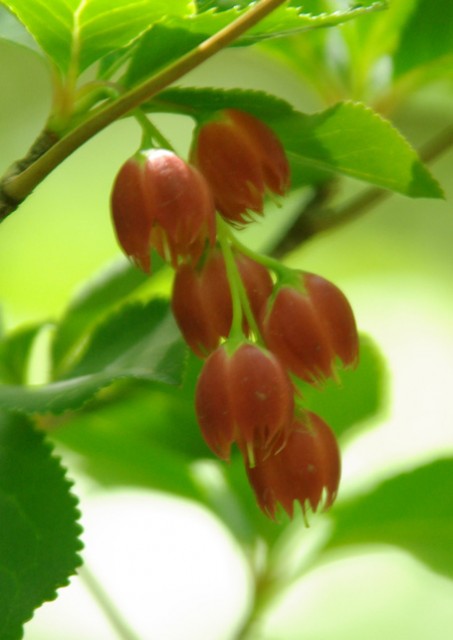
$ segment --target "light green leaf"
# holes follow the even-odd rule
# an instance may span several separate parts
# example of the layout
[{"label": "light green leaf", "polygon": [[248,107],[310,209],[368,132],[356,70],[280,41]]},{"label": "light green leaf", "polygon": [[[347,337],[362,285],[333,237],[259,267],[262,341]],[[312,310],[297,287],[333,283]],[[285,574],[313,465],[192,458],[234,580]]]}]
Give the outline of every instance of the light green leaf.
[{"label": "light green leaf", "polygon": [[57,589],[68,584],[68,579],[81,562],[78,553],[82,546],[79,539],[81,529],[77,522],[79,515],[76,498],[71,494],[71,485],[65,476],[65,471],[53,454],[42,434],[34,430],[31,423],[24,417],[0,412],[0,637],[4,640],[19,640],[22,636],[22,626],[32,615],[33,611],[45,601],[55,599]]},{"label": "light green leaf", "polygon": [[192,12],[192,3],[187,0],[172,0],[170,4],[165,0],[53,0],[49,2],[42,0],[2,0],[5,5],[18,17],[42,48],[65,76],[71,67],[78,74],[101,57],[119,48],[126,46],[136,39],[154,23],[160,20],[166,15],[182,17]]},{"label": "light green leaf", "polygon": [[64,378],[42,386],[30,387],[7,385],[0,386],[0,408],[27,413],[60,413],[66,410],[79,408],[89,400],[101,389],[118,380],[135,379],[162,382],[166,384],[178,384],[181,380],[185,357],[185,347],[166,302],[155,300],[145,305],[137,304],[126,306],[100,324],[92,335],[79,361]]},{"label": "light green leaf", "polygon": [[453,556],[452,551],[453,529],[453,493],[451,489],[451,482],[453,475],[453,458],[445,458],[434,462],[387,480],[371,492],[355,498],[343,504],[339,503],[330,513],[334,527],[327,549],[334,549],[360,545],[377,544],[395,545],[411,553],[438,573],[453,578]]},{"label": "light green leaf", "polygon": [[[303,2],[297,3],[298,6],[280,6],[248,31],[234,43],[238,45],[248,45],[270,37],[283,36],[311,29],[335,26],[344,22],[358,18],[371,12],[378,11],[386,8],[386,1],[369,2],[365,1],[361,5],[342,10],[333,11],[329,13],[313,14],[307,13]],[[164,24],[173,27],[185,28],[193,33],[201,33],[207,36],[212,35],[246,13],[253,3],[235,3],[234,7],[224,11],[219,11],[214,8],[201,12],[194,16],[183,18],[179,16],[169,16],[164,19]]]},{"label": "light green leaf", "polygon": [[320,113],[309,115],[297,113],[274,123],[274,127],[285,147],[293,167],[295,176],[295,184],[304,182],[304,171],[314,169],[331,173],[338,173],[412,197],[443,198],[443,193],[438,183],[422,163],[414,150],[392,124],[361,103],[345,102],[336,105]]}]

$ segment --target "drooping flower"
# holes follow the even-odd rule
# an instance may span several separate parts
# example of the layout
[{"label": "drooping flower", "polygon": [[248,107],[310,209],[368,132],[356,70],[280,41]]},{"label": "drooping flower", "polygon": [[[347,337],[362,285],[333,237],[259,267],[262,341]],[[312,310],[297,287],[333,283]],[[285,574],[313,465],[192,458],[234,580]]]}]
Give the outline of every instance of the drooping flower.
[{"label": "drooping flower", "polygon": [[247,474],[251,485],[255,492],[258,504],[265,514],[274,519],[279,503],[291,518],[293,517],[295,501],[299,503],[305,516],[308,506],[315,512],[322,501],[324,510],[330,507],[336,498],[340,479],[341,469],[340,453],[335,435],[327,424],[319,416],[308,412],[304,417],[295,419],[292,425],[284,448],[263,460],[256,460],[256,465],[252,468],[246,464]]},{"label": "drooping flower", "polygon": [[286,438],[286,433],[292,421],[294,410],[294,390],[288,375],[277,359],[269,352],[251,343],[243,343],[230,353],[227,342],[215,350],[206,360],[198,381],[196,391],[196,413],[203,436],[208,445],[215,454],[224,459],[229,459],[231,446],[234,441],[247,459],[252,465],[255,457],[264,458],[281,447]]},{"label": "drooping flower", "polygon": [[[223,255],[219,248],[215,247],[207,252],[205,258],[198,265],[184,264],[177,269],[174,280],[172,296],[172,311],[185,340],[198,357],[205,357],[219,345],[221,339],[229,337],[232,321],[232,298]],[[235,261],[249,300],[252,312],[258,318],[272,290],[273,284],[268,271],[261,265],[241,253],[235,253]],[[248,325],[244,321],[244,333],[248,332]]]},{"label": "drooping flower", "polygon": [[284,285],[279,289],[274,298],[270,300],[262,321],[262,333],[267,346],[289,370],[304,380],[311,382],[322,380],[335,374],[337,362],[341,361],[344,366],[355,366],[358,356],[358,334],[352,309],[344,294],[333,284],[322,277],[309,273],[301,273],[298,284],[294,286]]},{"label": "drooping flower", "polygon": [[111,198],[112,217],[118,240],[124,251],[146,272],[150,271],[150,249],[155,248],[162,257],[176,266],[180,260],[198,261],[207,243],[212,245],[215,241],[215,208],[209,186],[199,171],[172,152],[164,149],[152,149],[140,153],[131,158],[122,166],[115,180]]},{"label": "drooping flower", "polygon": [[197,130],[191,152],[191,160],[200,170],[206,178],[213,192],[216,206],[224,218],[239,225],[246,223],[250,218],[250,211],[261,214],[263,210],[265,193],[269,191],[282,196],[289,186],[290,170],[284,148],[274,132],[263,122],[249,113],[234,109],[227,109],[217,113],[213,120],[203,123]]}]

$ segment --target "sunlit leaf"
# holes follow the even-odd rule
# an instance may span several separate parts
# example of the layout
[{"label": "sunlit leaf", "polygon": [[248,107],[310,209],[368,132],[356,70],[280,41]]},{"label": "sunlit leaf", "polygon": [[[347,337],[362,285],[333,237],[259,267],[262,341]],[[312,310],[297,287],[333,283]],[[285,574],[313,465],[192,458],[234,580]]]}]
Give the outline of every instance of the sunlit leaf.
[{"label": "sunlit leaf", "polygon": [[451,489],[451,480],[453,476],[453,458],[444,458],[389,479],[370,492],[359,496],[343,504],[339,503],[330,513],[334,527],[327,549],[334,549],[367,544],[387,544],[397,546],[411,553],[435,571],[451,578],[453,577],[453,556],[452,551],[453,529],[453,493]]},{"label": "sunlit leaf", "polygon": [[80,563],[78,552],[82,547],[78,536],[81,530],[77,522],[79,516],[76,499],[71,493],[71,485],[65,476],[65,471],[53,454],[42,434],[34,430],[30,422],[24,417],[0,412],[0,637],[4,640],[17,640],[22,637],[22,626],[32,615],[33,611],[45,601],[55,599],[57,589],[68,584],[68,580]]},{"label": "sunlit leaf", "polygon": [[162,382],[166,384],[178,384],[181,379],[185,358],[185,347],[166,302],[155,300],[145,305],[135,304],[126,306],[99,325],[93,334],[78,362],[64,378],[41,386],[28,386],[6,385],[0,386],[0,408],[29,413],[60,413],[66,410],[80,407],[93,397],[99,390],[118,380],[137,379]]},{"label": "sunlit leaf", "polygon": [[42,48],[65,76],[71,67],[79,73],[103,56],[116,49],[126,46],[152,25],[166,15],[183,16],[191,13],[191,2],[187,0],[172,0],[170,4],[165,0],[53,0],[49,3],[42,0],[1,0],[18,17]]},{"label": "sunlit leaf", "polygon": [[[282,36],[312,29],[338,25],[346,21],[356,19],[371,12],[379,11],[386,8],[386,2],[366,0],[359,5],[353,6],[344,10],[337,10],[315,14],[308,13],[303,2],[298,2],[296,6],[286,4],[279,7],[240,37],[235,43],[240,45],[251,44],[270,37]],[[218,11],[215,6],[187,19],[179,16],[169,16],[165,18],[164,23],[169,26],[187,29],[194,33],[202,33],[208,36],[217,32],[245,13],[255,3],[243,3],[237,2],[230,9]]]}]

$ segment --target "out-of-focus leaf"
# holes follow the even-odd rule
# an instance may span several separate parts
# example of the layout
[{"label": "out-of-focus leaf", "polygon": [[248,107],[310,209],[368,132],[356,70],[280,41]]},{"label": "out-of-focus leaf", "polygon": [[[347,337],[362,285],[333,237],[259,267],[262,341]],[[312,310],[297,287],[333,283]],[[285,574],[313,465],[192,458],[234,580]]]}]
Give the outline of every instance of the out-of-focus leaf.
[{"label": "out-of-focus leaf", "polygon": [[[150,279],[149,277],[125,259],[114,263],[88,281],[80,292],[70,304],[65,314],[56,327],[52,344],[52,354],[53,366],[56,373],[64,367],[67,359],[73,358],[87,334],[95,325],[105,318],[105,314],[113,309]],[[157,256],[153,256],[153,271],[154,275],[161,267],[164,262]]]},{"label": "out-of-focus leaf", "polygon": [[445,72],[449,67],[450,77],[453,73],[453,3],[442,0],[418,0],[416,8],[407,22],[401,36],[399,47],[394,58],[394,70],[397,77],[423,66],[436,64],[440,64],[445,68]]},{"label": "out-of-focus leaf", "polygon": [[183,16],[192,14],[192,4],[187,0],[144,0],[77,0],[53,0],[49,2],[42,0],[1,0],[18,18],[65,76],[71,68],[79,73],[108,53],[129,44],[165,15]]},{"label": "out-of-focus leaf", "polygon": [[37,323],[37,324],[16,330],[0,339],[0,383],[7,384],[25,384],[27,376],[27,371],[30,352],[37,336],[46,323]]},{"label": "out-of-focus leaf", "polygon": [[33,611],[45,601],[55,599],[57,589],[68,584],[68,580],[80,563],[78,552],[81,548],[79,537],[81,529],[77,522],[79,515],[76,498],[71,494],[71,485],[65,476],[65,471],[40,433],[35,431],[27,418],[0,412],[0,637],[4,640],[19,640],[22,636],[22,626],[32,615]]},{"label": "out-of-focus leaf", "polygon": [[304,405],[311,411],[321,416],[333,429],[338,436],[343,435],[361,423],[363,424],[378,413],[384,410],[387,398],[386,389],[387,372],[383,358],[378,348],[368,336],[362,335],[360,342],[360,360],[356,369],[338,369],[338,381],[328,380],[319,388],[314,386],[302,383],[301,388]]},{"label": "out-of-focus leaf", "polygon": [[66,374],[66,378],[42,386],[32,387],[6,385],[0,386],[0,408],[27,413],[60,413],[66,410],[79,408],[89,400],[101,389],[118,380],[137,379],[162,382],[166,384],[176,384],[180,383],[185,361],[185,347],[166,302],[157,299],[145,305],[135,304],[124,307],[101,323],[92,335],[80,360],[71,371]]},{"label": "out-of-focus leaf", "polygon": [[453,529],[453,493],[451,489],[453,473],[453,458],[444,458],[389,479],[367,494],[361,495],[347,502],[337,504],[330,514],[334,528],[326,550],[360,545],[385,544],[397,546],[411,553],[435,571],[445,576],[453,578],[453,556],[452,551]]}]

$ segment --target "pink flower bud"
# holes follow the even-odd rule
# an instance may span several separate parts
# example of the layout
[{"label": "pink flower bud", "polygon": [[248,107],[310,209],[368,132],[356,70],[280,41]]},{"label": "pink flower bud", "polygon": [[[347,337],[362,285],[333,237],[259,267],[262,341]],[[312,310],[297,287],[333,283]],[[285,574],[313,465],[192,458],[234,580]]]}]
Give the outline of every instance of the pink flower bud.
[{"label": "pink flower bud", "polygon": [[353,312],[345,296],[335,285],[321,277],[310,273],[300,273],[300,286],[294,287],[286,285],[282,286],[268,306],[262,322],[262,333],[267,346],[281,361],[287,368],[299,377],[309,382],[313,382],[334,375],[337,360],[342,361],[345,366],[355,366],[358,356],[358,336]]},{"label": "pink flower bud", "polygon": [[255,455],[261,458],[271,454],[285,439],[287,430],[292,421],[294,408],[294,390],[287,374],[276,358],[269,352],[249,343],[243,343],[230,355],[226,345],[221,346],[209,356],[204,365],[197,384],[196,393],[196,413],[202,433],[208,445],[215,454],[224,459],[229,459],[231,444],[235,442],[252,465]]},{"label": "pink flower bud", "polygon": [[150,249],[155,248],[163,258],[169,260],[175,267],[180,260],[198,261],[207,243],[213,244],[215,240],[215,208],[208,184],[198,170],[170,151],[160,149],[146,151],[128,160],[120,170],[114,184],[111,200],[112,216],[118,240],[124,251],[146,272],[150,271]]},{"label": "pink flower bud", "polygon": [[[217,247],[208,252],[203,262],[195,267],[188,264],[181,265],[176,272],[174,281],[172,297],[172,311],[185,340],[197,356],[204,357],[210,353],[219,345],[221,338],[229,337],[232,321],[232,299],[223,254]],[[261,265],[242,254],[235,254],[235,260],[255,318],[259,317],[272,290],[273,284],[268,271]],[[244,334],[248,333],[248,325],[244,321]]]},{"label": "pink flower bud", "polygon": [[335,435],[325,422],[315,414],[309,412],[305,417],[294,420],[285,447],[275,454],[262,461],[257,460],[256,467],[250,468],[246,464],[246,469],[250,483],[255,492],[258,504],[265,514],[274,519],[279,503],[291,518],[294,511],[294,501],[299,502],[305,515],[308,505],[315,513],[320,503],[324,499],[324,509],[329,508],[335,500],[340,480],[341,466],[340,455]]},{"label": "pink flower bud", "polygon": [[283,147],[276,135],[267,125],[248,113],[233,109],[228,109],[218,113],[215,119],[200,126],[191,153],[191,160],[201,171],[208,181],[213,192],[217,208],[224,217],[233,223],[242,224],[249,220],[251,211],[262,214],[264,205],[263,200],[266,190],[282,196],[289,186],[290,172],[289,164]]}]

